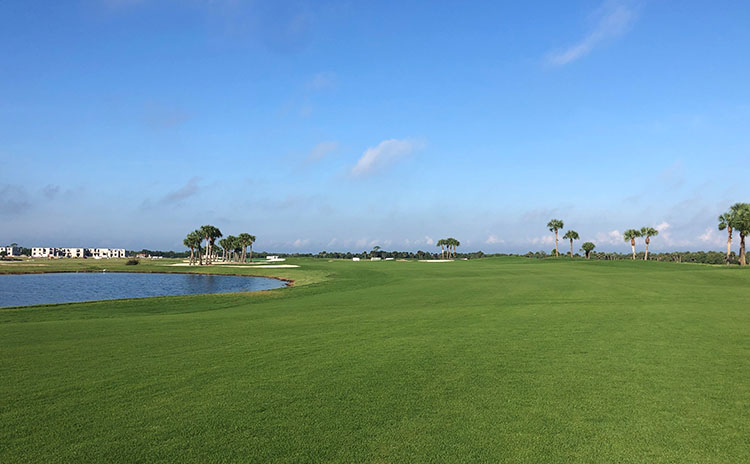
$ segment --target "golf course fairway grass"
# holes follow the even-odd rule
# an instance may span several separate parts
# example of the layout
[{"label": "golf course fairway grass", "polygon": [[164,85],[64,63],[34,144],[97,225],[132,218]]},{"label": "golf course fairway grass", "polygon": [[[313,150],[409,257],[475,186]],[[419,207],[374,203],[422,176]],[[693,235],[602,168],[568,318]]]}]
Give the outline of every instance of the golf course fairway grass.
[{"label": "golf course fairway grass", "polygon": [[121,262],[63,260],[3,266],[0,272],[75,270],[179,271],[269,275],[295,280],[295,286],[256,294],[197,295],[0,309],[0,462],[321,462],[730,463],[750,462],[750,272],[746,269],[654,262],[492,258],[448,263],[327,261],[320,259],[289,259],[294,269],[169,268],[169,261],[128,266]]}]

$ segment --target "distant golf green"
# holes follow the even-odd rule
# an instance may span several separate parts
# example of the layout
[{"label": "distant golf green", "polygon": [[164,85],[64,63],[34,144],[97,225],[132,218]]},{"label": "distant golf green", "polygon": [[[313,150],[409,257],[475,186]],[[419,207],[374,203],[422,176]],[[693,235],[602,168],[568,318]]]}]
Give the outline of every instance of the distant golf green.
[{"label": "distant golf green", "polygon": [[300,268],[172,267],[167,259],[125,267],[124,262],[58,260],[0,266],[0,272],[76,270],[179,271],[271,275],[297,280],[295,287],[250,294],[197,295],[44,306],[0,310],[0,462],[308,462],[737,463],[750,461],[750,272],[746,269],[639,261],[534,260],[519,258],[497,258],[444,263],[286,260]]}]

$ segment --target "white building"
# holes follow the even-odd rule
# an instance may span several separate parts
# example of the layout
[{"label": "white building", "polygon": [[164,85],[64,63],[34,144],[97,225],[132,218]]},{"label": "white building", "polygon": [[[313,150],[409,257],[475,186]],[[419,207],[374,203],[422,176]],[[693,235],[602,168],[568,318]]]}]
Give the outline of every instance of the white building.
[{"label": "white building", "polygon": [[32,250],[32,257],[39,258],[61,257],[74,258],[83,258],[92,257],[96,259],[107,258],[126,258],[126,253],[124,249],[94,248],[60,248],[34,247]]},{"label": "white building", "polygon": [[6,254],[6,256],[19,256],[21,253],[21,248],[17,246],[8,246],[6,247],[0,247],[0,252],[1,254],[4,250]]},{"label": "white building", "polygon": [[58,251],[56,248],[34,247],[32,249],[32,257],[39,258],[53,257],[58,256]]},{"label": "white building", "polygon": [[84,258],[86,255],[86,250],[83,248],[61,248],[62,256],[69,258]]},{"label": "white building", "polygon": [[86,251],[88,251],[88,255],[96,259],[123,258],[125,258],[125,250],[123,249],[94,248],[91,248]]}]

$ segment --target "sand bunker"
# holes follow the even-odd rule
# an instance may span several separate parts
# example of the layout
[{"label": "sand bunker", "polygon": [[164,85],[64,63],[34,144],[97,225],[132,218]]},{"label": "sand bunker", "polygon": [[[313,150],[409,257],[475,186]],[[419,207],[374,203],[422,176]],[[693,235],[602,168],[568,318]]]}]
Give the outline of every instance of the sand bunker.
[{"label": "sand bunker", "polygon": [[439,263],[452,262],[455,260],[419,260],[419,262],[432,263]]}]

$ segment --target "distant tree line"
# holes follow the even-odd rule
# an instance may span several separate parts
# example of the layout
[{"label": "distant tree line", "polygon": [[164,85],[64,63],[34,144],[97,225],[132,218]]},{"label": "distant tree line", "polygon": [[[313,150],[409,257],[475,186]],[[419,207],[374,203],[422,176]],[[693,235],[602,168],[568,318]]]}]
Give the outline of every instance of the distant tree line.
[{"label": "distant tree line", "polygon": [[143,249],[139,251],[133,250],[126,250],[126,256],[136,256],[141,255],[146,256],[166,258],[185,258],[189,256],[189,252],[185,252],[165,251],[155,250]]},{"label": "distant tree line", "polygon": [[[674,262],[713,264],[724,264],[728,261],[725,252],[711,251],[684,251],[680,252],[649,253],[647,260],[651,261]],[[604,252],[590,252],[590,259],[597,260],[633,260],[632,253]],[[530,258],[542,259],[555,257],[555,250],[553,249],[548,253],[544,251],[530,252],[519,256]],[[739,257],[735,252],[731,252],[729,258],[729,264],[740,265]],[[646,259],[646,252],[638,252],[635,259]],[[750,262],[750,253],[746,253],[746,259]],[[582,257],[580,254],[576,253],[573,258]]]},{"label": "distant tree line", "polygon": [[[654,255],[649,255],[649,247],[652,237],[658,236],[659,231],[653,227],[645,226],[639,229],[626,229],[623,235],[624,241],[630,243],[632,252],[631,259],[688,262],[698,262],[712,264],[738,264],[743,267],[749,263],[745,240],[750,233],[750,203],[734,203],[729,210],[718,217],[718,229],[728,233],[726,254],[713,252],[679,252],[661,253]],[[618,253],[592,253],[596,246],[593,242],[584,242],[581,248],[587,259],[622,259],[622,255]],[[564,227],[564,222],[559,219],[551,219],[547,225],[549,231],[554,233],[555,239],[555,248],[552,252],[555,257],[559,257],[558,234]],[[573,241],[579,239],[579,233],[569,229],[562,238],[570,240],[570,258],[574,258],[573,247]],[[731,250],[733,235],[735,231],[740,235],[739,252],[735,254]],[[636,242],[637,238],[644,238],[645,250],[642,254],[636,251]],[[530,252],[523,256],[541,258],[547,257],[545,252]],[[719,254],[722,258],[718,259]]]}]

